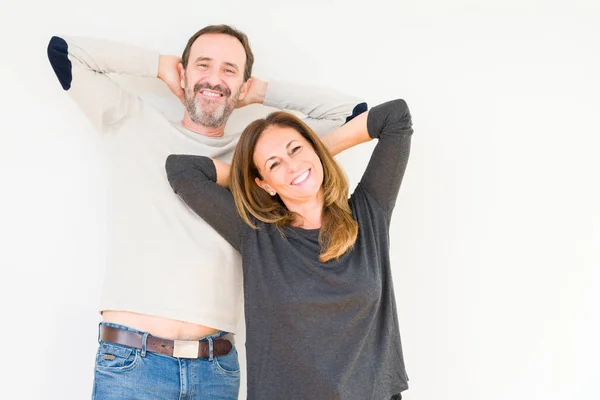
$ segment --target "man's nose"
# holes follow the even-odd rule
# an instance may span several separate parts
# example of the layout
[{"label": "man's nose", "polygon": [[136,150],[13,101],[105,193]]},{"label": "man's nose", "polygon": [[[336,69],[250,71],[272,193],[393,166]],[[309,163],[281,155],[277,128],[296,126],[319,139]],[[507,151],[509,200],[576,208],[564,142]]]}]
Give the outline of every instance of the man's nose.
[{"label": "man's nose", "polygon": [[221,84],[221,78],[219,70],[215,68],[212,68],[208,73],[206,76],[205,81],[209,83],[213,87]]}]

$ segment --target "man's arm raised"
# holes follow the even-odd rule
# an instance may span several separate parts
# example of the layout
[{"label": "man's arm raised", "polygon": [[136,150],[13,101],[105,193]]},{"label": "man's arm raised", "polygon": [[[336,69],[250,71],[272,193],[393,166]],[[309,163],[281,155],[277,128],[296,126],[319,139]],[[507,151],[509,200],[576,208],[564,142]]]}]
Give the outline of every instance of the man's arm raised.
[{"label": "man's arm raised", "polygon": [[[143,48],[113,41],[79,37],[71,38],[54,36],[50,40],[47,50],[50,63],[63,89],[68,92],[96,128],[101,132],[114,130],[127,118],[135,114],[141,106],[139,98],[126,91],[110,78],[109,74],[127,74],[145,77],[156,78],[159,73],[159,53]],[[172,92],[174,89],[167,83]]]}]

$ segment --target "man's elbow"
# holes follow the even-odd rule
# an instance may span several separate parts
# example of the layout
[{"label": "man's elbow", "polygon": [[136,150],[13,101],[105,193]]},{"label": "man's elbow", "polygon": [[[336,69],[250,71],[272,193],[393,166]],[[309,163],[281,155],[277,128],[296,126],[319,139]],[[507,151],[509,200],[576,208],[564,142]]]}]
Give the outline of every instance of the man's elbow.
[{"label": "man's elbow", "polygon": [[70,89],[72,80],[72,65],[68,55],[68,45],[65,40],[54,35],[50,40],[47,49],[48,58],[53,69],[63,89],[66,91]]}]

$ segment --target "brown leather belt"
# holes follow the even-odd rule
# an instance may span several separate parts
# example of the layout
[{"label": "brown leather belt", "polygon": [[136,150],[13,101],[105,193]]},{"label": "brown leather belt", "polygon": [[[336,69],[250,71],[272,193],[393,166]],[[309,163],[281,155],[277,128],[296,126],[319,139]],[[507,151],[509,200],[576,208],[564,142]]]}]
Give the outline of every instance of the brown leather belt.
[{"label": "brown leather belt", "polygon": [[[146,350],[174,357],[185,358],[209,358],[209,341],[205,339],[189,341],[185,340],[170,340],[148,335],[146,342]],[[143,334],[127,330],[117,328],[105,325],[100,325],[100,341],[104,341],[131,347],[138,349],[142,349]],[[213,356],[223,356],[229,353],[233,346],[230,340],[223,338],[217,338],[212,340],[213,346]]]}]

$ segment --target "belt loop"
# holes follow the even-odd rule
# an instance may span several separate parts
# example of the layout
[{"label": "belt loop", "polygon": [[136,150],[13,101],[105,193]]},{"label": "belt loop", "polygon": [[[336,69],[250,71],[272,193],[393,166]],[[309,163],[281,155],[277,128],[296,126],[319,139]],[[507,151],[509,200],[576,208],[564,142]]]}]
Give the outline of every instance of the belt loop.
[{"label": "belt loop", "polygon": [[144,357],[146,356],[146,352],[147,338],[149,334],[150,333],[146,332],[143,335],[142,339],[141,352],[141,356]]},{"label": "belt loop", "polygon": [[213,341],[212,337],[208,337],[210,338],[207,338],[209,347],[209,361],[212,361],[213,359]]},{"label": "belt loop", "polygon": [[101,339],[101,331],[102,323],[101,321],[98,325],[98,343],[100,343]]}]

